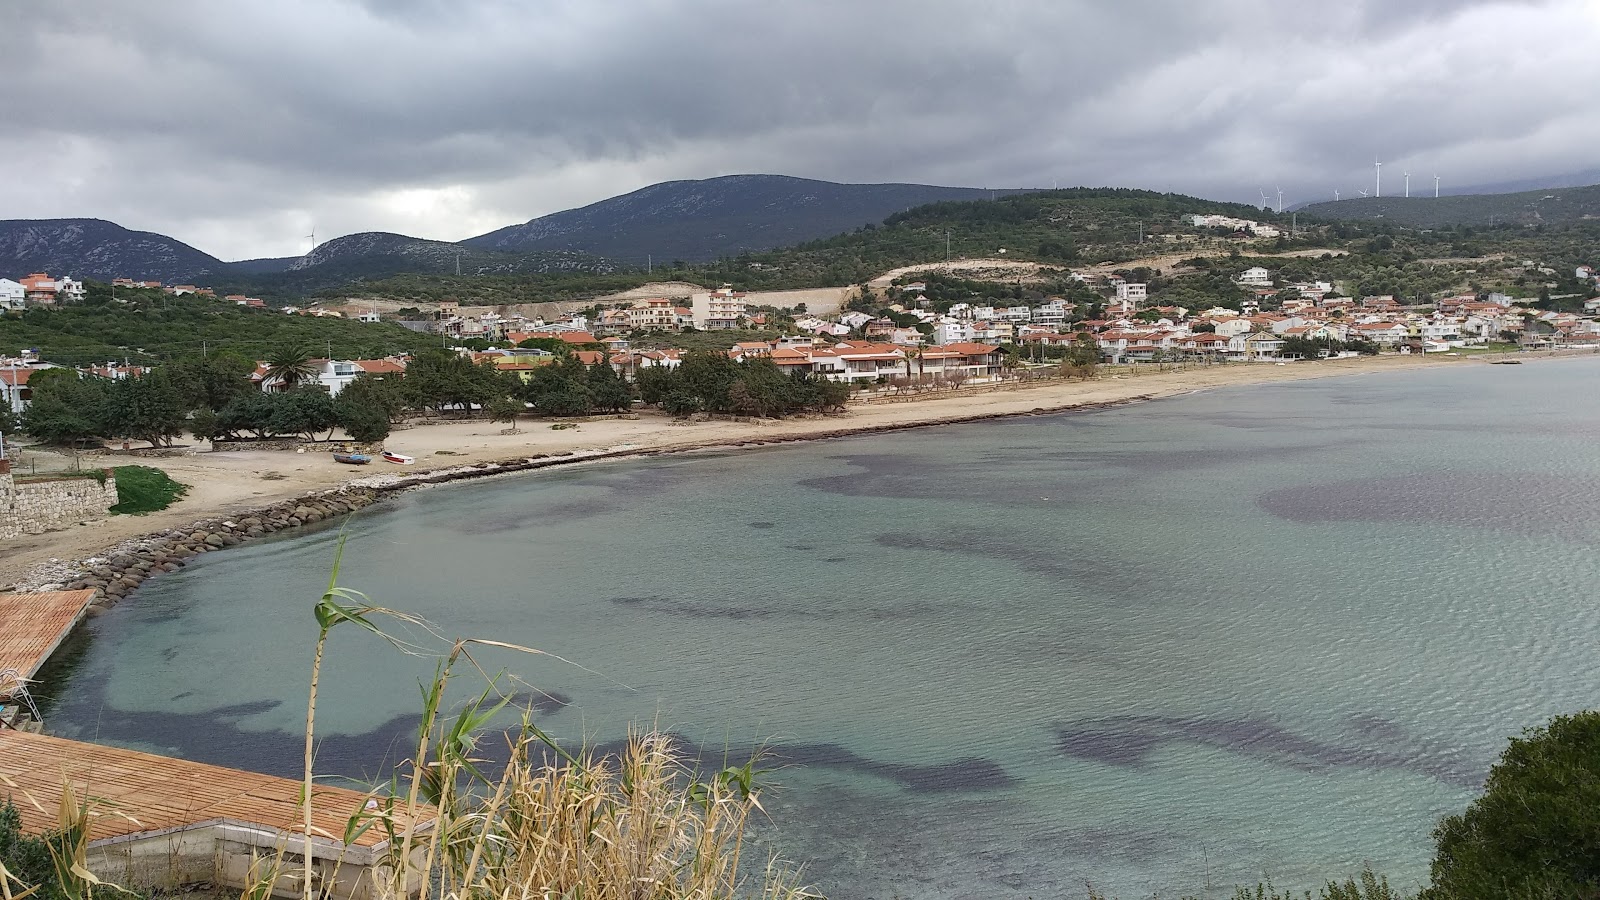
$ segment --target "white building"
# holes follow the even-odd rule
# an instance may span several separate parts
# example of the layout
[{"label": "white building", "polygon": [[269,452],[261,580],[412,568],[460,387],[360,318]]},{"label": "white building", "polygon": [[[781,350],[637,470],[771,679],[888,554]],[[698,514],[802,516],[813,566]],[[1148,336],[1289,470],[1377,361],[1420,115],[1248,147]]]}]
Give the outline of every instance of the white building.
[{"label": "white building", "polygon": [[963,322],[948,319],[933,324],[933,331],[929,336],[929,342],[940,345],[969,342],[973,340],[973,329],[971,325]]},{"label": "white building", "polygon": [[747,309],[744,292],[733,291],[731,285],[724,284],[718,291],[691,294],[691,309],[695,327],[705,330],[720,330],[737,328],[745,317]]},{"label": "white building", "polygon": [[1116,299],[1122,301],[1125,305],[1132,304],[1137,305],[1145,302],[1148,298],[1146,284],[1140,283],[1118,282],[1116,286]]},{"label": "white building", "polygon": [[23,285],[19,282],[8,279],[0,278],[0,310],[21,309],[25,307],[26,291]]},{"label": "white building", "polygon": [[1273,282],[1270,272],[1266,268],[1257,266],[1250,268],[1241,273],[1236,280],[1239,285],[1260,286],[1271,286]]},{"label": "white building", "polygon": [[64,276],[57,281],[58,303],[73,302],[82,302],[86,293],[83,283],[68,276]]}]

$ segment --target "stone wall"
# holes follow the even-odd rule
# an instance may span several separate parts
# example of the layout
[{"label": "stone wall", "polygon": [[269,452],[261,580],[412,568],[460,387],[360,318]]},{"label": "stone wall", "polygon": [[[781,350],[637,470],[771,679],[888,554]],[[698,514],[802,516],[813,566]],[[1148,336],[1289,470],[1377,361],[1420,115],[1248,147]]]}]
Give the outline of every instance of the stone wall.
[{"label": "stone wall", "polygon": [[111,470],[104,470],[104,483],[94,478],[82,477],[29,480],[18,484],[10,472],[8,462],[0,459],[0,540],[41,533],[81,522],[105,517],[117,502],[116,482]]}]

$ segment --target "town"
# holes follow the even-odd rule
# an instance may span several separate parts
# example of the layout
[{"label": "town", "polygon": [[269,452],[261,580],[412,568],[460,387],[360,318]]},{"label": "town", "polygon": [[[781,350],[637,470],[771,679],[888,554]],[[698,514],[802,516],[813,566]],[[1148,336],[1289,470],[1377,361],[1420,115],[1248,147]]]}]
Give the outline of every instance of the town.
[{"label": "town", "polygon": [[[1028,374],[1068,357],[1077,364],[1275,363],[1364,354],[1470,353],[1492,347],[1533,351],[1600,346],[1600,299],[1586,299],[1583,314],[1536,309],[1499,292],[1442,296],[1425,306],[1403,305],[1393,296],[1344,297],[1329,281],[1285,282],[1263,265],[1242,268],[1230,276],[1247,297],[1236,308],[1152,305],[1145,285],[1120,274],[1068,275],[1088,292],[1075,301],[1043,295],[1030,302],[933,302],[927,298],[928,284],[914,275],[896,279],[879,297],[863,287],[843,309],[825,314],[752,306],[747,294],[728,285],[686,296],[649,298],[546,319],[445,301],[426,314],[381,315],[376,308],[340,311],[318,304],[270,310],[262,300],[241,295],[216,296],[209,288],[118,278],[110,286],[211,299],[271,314],[395,321],[412,330],[439,335],[444,347],[526,380],[530,372],[569,354],[587,366],[605,363],[628,381],[651,367],[676,368],[687,349],[686,335],[780,333],[764,340],[729,340],[723,350],[735,360],[768,359],[782,371],[845,383],[858,390],[905,392],[935,386],[991,383]],[[31,272],[17,280],[0,279],[0,309],[47,308],[83,302],[82,281]],[[404,373],[408,359],[400,354],[379,359],[317,359],[306,383],[334,395],[361,374]],[[21,415],[31,399],[28,380],[38,370],[62,367],[46,354],[26,352],[0,361],[0,397],[14,414]],[[86,376],[117,380],[142,373],[147,367],[109,360],[75,367]],[[263,360],[252,378],[263,391],[284,390]],[[1266,229],[1258,223],[1212,222],[1213,217],[1197,217],[1196,225]],[[1600,284],[1595,267],[1581,266],[1573,274],[1581,283]]]}]

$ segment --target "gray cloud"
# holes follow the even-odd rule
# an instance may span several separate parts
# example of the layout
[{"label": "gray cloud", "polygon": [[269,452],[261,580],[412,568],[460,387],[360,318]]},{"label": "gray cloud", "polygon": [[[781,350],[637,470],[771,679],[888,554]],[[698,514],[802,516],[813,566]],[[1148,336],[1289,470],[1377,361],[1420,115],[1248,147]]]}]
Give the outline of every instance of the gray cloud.
[{"label": "gray cloud", "polygon": [[1587,111],[1586,51],[1600,36],[1600,6],[1589,0],[1300,4],[1229,0],[1198,4],[1156,0],[1019,0],[985,3],[823,0],[801,4],[724,0],[445,3],[440,0],[284,0],[270,4],[88,1],[0,6],[9,70],[0,84],[0,183],[7,185],[0,217],[98,216],[173,235],[224,257],[298,254],[313,224],[321,236],[378,228],[452,240],[662,180],[770,171],[845,181],[919,181],[980,186],[1120,184],[1245,200],[1281,184],[1290,200],[1322,198],[1370,184],[1372,159],[1381,156],[1397,190],[1403,169],[1464,185],[1592,168],[1600,120]]}]

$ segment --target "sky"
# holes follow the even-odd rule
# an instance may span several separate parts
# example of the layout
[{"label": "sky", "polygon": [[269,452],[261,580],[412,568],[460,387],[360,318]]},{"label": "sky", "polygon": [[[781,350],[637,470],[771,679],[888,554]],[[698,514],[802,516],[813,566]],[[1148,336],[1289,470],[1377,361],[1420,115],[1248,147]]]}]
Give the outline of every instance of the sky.
[{"label": "sky", "polygon": [[1431,192],[1435,172],[1448,185],[1484,184],[1595,169],[1600,157],[1592,56],[1600,41],[1600,0],[1340,0],[972,0],[540,0],[138,0],[0,3],[7,62],[0,83],[0,218],[96,217],[170,235],[224,259],[302,255],[316,239],[380,230],[453,241],[667,180],[765,172],[848,182],[912,182],[979,187],[1130,186],[1250,202],[1283,189],[1285,205],[1373,190],[1376,160],[1383,161],[1384,195],[1400,194],[1405,170],[1415,193]]}]

